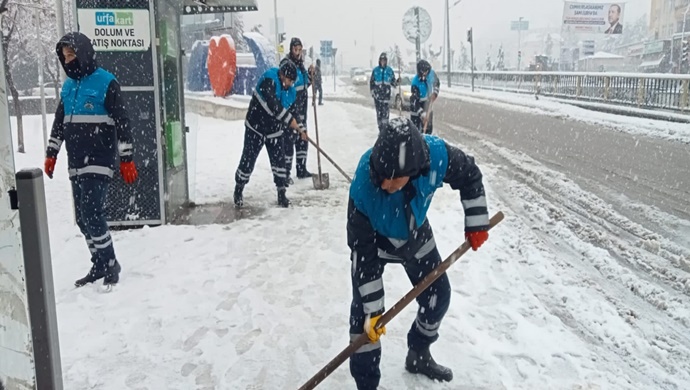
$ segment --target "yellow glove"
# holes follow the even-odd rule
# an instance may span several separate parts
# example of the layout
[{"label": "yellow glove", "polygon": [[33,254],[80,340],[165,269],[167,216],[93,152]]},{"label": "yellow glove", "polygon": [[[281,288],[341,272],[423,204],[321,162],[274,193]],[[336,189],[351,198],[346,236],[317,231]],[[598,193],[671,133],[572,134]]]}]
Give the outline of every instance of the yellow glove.
[{"label": "yellow glove", "polygon": [[386,330],[385,325],[376,330],[376,324],[380,319],[382,315],[377,315],[379,316],[371,317],[367,316],[364,326],[365,331],[371,342],[372,343],[377,343],[382,335],[386,334]]}]

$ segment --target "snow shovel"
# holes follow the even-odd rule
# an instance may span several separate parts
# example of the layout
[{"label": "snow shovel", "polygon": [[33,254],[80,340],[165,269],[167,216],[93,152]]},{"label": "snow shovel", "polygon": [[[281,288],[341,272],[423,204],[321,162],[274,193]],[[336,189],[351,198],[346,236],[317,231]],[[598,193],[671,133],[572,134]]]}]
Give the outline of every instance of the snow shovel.
[{"label": "snow shovel", "polygon": [[350,176],[324,151],[320,147],[314,140],[307,136],[307,141],[313,145],[320,152],[348,181],[351,184],[352,180]]},{"label": "snow shovel", "polygon": [[318,124],[316,101],[316,94],[315,85],[312,81],[312,97],[313,95],[312,103],[314,111],[314,121],[316,137],[316,142],[315,146],[317,150],[317,161],[318,173],[316,176],[312,175],[312,178],[314,189],[321,190],[328,189],[330,185],[328,173],[322,173],[321,162],[320,158],[321,154],[321,150],[319,141]]},{"label": "snow shovel", "polygon": [[[404,296],[392,307],[384,313],[377,323],[377,328],[383,327],[388,323],[410,303],[425,290],[451,266],[471,248],[470,243],[466,241],[449,256],[432,272],[427,275],[423,280]],[[298,390],[312,390],[334,371],[338,367],[343,363],[357,350],[369,342],[367,334],[363,333],[353,341],[332,360]],[[498,212],[490,219],[490,229],[494,227],[503,220],[504,216],[503,212]]]},{"label": "snow shovel", "polygon": [[423,130],[422,134],[426,134],[426,133],[428,122],[432,113],[432,112],[434,101],[431,101],[429,106],[429,110],[426,116],[424,123]]}]

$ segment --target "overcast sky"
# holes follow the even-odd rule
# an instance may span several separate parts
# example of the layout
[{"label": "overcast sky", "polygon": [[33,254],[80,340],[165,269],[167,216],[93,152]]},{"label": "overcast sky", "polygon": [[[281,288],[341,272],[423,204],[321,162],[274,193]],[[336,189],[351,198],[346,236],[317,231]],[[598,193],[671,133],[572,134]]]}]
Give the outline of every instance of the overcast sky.
[{"label": "overcast sky", "polygon": [[[285,18],[285,28],[288,38],[299,35],[307,48],[312,44],[317,51],[320,40],[334,40],[334,45],[344,57],[344,63],[348,66],[356,65],[369,66],[371,43],[376,47],[375,55],[396,43],[406,49],[413,49],[414,45],[408,42],[402,34],[402,17],[409,8],[415,5],[423,7],[430,13],[433,23],[432,34],[427,44],[432,43],[438,48],[443,42],[443,15],[444,0],[277,0],[278,16]],[[451,10],[450,18],[451,30],[451,44],[455,50],[459,41],[465,40],[467,30],[471,25],[474,29],[477,58],[483,59],[489,44],[496,45],[503,43],[504,47],[517,46],[517,33],[510,31],[510,21],[523,17],[530,22],[530,28],[559,27],[563,8],[563,0],[463,0]],[[257,23],[265,25],[273,20],[274,10],[274,0],[258,0],[259,11],[243,14],[247,30]],[[629,23],[650,12],[651,0],[626,0],[625,23]],[[458,0],[449,0],[451,5]],[[264,28],[266,35],[269,30]]]}]

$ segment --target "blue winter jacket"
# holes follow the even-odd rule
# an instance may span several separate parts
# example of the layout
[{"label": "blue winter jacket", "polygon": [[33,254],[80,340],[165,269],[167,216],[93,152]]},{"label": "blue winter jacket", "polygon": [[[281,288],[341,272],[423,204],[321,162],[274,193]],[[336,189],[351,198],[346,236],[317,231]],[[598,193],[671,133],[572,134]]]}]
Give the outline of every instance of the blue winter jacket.
[{"label": "blue winter jacket", "polygon": [[430,96],[434,94],[438,95],[440,91],[440,82],[434,71],[432,69],[424,80],[417,75],[413,79],[411,85],[411,95],[410,99],[411,113],[412,116],[418,116],[427,111]]},{"label": "blue winter jacket", "polygon": [[[434,136],[424,135],[424,140],[429,148],[428,171],[411,178],[409,184],[398,192],[391,194],[380,188],[380,183],[376,183],[372,174],[372,148],[362,156],[351,185],[348,209],[347,238],[351,253],[353,285],[361,291],[365,314],[377,315],[383,312],[383,291],[369,294],[362,293],[368,283],[376,282],[381,275],[382,266],[386,262],[415,261],[410,256],[435,248],[432,230],[427,215],[434,193],[446,183],[459,192],[465,215],[465,231],[487,230],[489,223],[488,211],[481,173],[472,156],[467,155],[457,148]],[[406,166],[416,157],[407,155]],[[462,232],[458,232],[458,239],[463,240]]]},{"label": "blue winter jacket", "polygon": [[88,37],[80,33],[70,33],[61,39],[56,46],[56,51],[62,64],[66,67],[62,47],[66,45],[74,48],[79,66],[76,76],[68,78],[63,85],[46,153],[47,157],[57,157],[64,140],[68,155],[69,176],[73,179],[86,176],[90,177],[113,178],[118,158],[122,162],[131,162],[133,157],[132,138],[128,116],[118,83],[114,75],[98,66],[95,59],[95,52]]},{"label": "blue winter jacket", "polygon": [[373,69],[370,79],[370,92],[376,101],[390,101],[391,95],[391,89],[398,86],[397,85],[395,74],[392,68],[388,66],[382,67],[379,65]]},{"label": "blue winter jacket", "polygon": [[296,97],[296,92],[294,86],[284,89],[280,80],[278,68],[271,68],[264,73],[259,79],[248,109],[245,122],[246,127],[268,138],[275,138],[282,135],[284,126],[289,125],[295,115],[294,112],[294,104]]}]

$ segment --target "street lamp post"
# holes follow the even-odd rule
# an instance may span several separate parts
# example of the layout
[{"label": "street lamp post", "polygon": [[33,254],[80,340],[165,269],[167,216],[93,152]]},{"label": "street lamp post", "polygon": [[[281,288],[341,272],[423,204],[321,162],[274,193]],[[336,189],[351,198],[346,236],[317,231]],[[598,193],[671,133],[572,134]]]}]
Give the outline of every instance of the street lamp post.
[{"label": "street lamp post", "polygon": [[44,61],[45,59],[43,55],[42,43],[40,37],[40,13],[41,9],[37,8],[35,9],[36,23],[36,30],[37,42],[39,46],[38,71],[38,79],[40,91],[41,103],[42,125],[44,144],[44,150],[46,150],[48,145],[47,122],[46,116],[47,112],[45,95],[44,80]]},{"label": "street lamp post", "polygon": [[[683,26],[682,30],[681,43],[681,50],[682,52],[683,44],[684,40],[685,42],[686,25],[688,14],[690,11],[690,4],[688,4],[688,6],[685,11],[684,14]],[[679,71],[682,72],[682,62],[679,68]],[[672,46],[672,53],[673,51],[673,44]],[[681,58],[683,58],[682,56],[681,54]]]},{"label": "street lamp post", "polygon": [[275,36],[275,42],[276,58],[278,62],[280,61],[280,57],[279,48],[280,44],[279,39],[278,18],[277,4],[277,0],[274,0],[274,14]]},{"label": "street lamp post", "polygon": [[[55,3],[56,23],[57,25],[58,39],[61,39],[65,35],[64,16],[63,9],[62,0],[56,0]],[[57,70],[58,74],[58,79],[61,85],[65,82],[66,75],[63,70],[59,66]]]},{"label": "street lamp post", "polygon": [[449,5],[449,0],[445,0],[446,20],[445,19],[446,31],[446,47],[447,69],[447,79],[448,87],[451,87],[451,82],[452,60],[452,54],[450,42],[450,19],[449,15],[450,13],[450,9],[458,5],[462,0],[456,0],[452,6]]},{"label": "street lamp post", "polygon": [[521,67],[521,37],[522,25],[522,21],[525,17],[519,17],[518,30],[518,54],[517,71],[520,71]]}]

